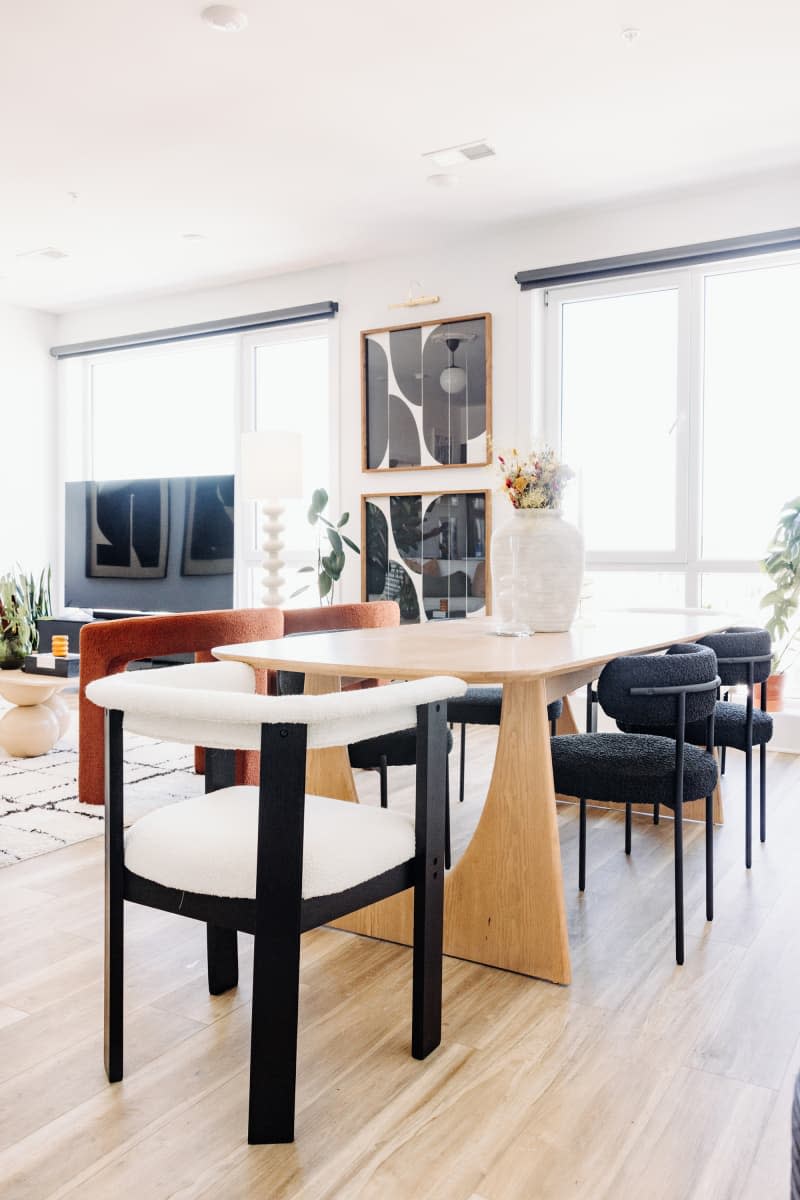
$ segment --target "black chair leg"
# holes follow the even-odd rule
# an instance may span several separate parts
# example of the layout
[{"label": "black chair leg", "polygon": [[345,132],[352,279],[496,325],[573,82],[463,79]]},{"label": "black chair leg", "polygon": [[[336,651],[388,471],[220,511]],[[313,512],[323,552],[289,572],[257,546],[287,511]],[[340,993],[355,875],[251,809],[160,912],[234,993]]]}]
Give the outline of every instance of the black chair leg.
[{"label": "black chair leg", "polygon": [[552,737],[557,736],[557,720],[553,718],[550,722],[550,733]]},{"label": "black chair leg", "polygon": [[760,804],[760,840],[763,844],[766,840],[766,746],[762,744],[759,751],[759,782]]},{"label": "black chair leg", "polygon": [[104,973],[104,1060],[107,1079],[112,1083],[120,1081],[123,1075],[124,930],[124,857],[123,796],[123,767],[122,762],[123,728],[121,712],[110,711],[105,714],[105,884]]},{"label": "black chair leg", "polygon": [[256,935],[254,950],[248,1137],[249,1144],[268,1144],[293,1142],[294,1133],[300,946],[300,937],[291,930],[274,928],[265,936]]},{"label": "black chair leg", "polygon": [[660,804],[655,802],[654,806],[653,817],[653,821],[654,825],[660,825]]},{"label": "black chair leg", "polygon": [[625,807],[625,851],[626,855],[631,855],[632,831],[632,806],[629,801]]},{"label": "black chair leg", "polygon": [[449,755],[446,762],[445,812],[445,869],[450,870],[452,865],[451,856],[451,828],[450,805],[450,784]]},{"label": "black chair leg", "polygon": [[745,787],[746,825],[745,838],[746,842],[745,851],[746,868],[751,868],[752,862],[752,749],[746,749],[745,754]]},{"label": "black chair leg", "polygon": [[381,755],[379,762],[380,792],[380,807],[384,809],[388,808],[388,784],[387,759],[385,755]]},{"label": "black chair leg", "polygon": [[459,787],[459,802],[464,803],[465,787],[465,750],[466,724],[462,724],[460,738],[460,764]]},{"label": "black chair leg", "polygon": [[724,776],[726,767],[726,747],[722,746],[720,750],[720,775]]},{"label": "black chair leg", "polygon": [[218,927],[207,923],[207,961],[209,994],[220,995],[227,991],[236,987],[238,983],[238,947],[236,930]]},{"label": "black chair leg", "polygon": [[708,922],[714,919],[714,860],[713,839],[714,831],[713,808],[713,794],[706,798],[705,830],[706,850],[706,914]]},{"label": "black chair leg", "polygon": [[586,799],[579,799],[579,891],[584,893],[586,881]]},{"label": "black chair leg", "polygon": [[[412,1017],[412,1056],[424,1060],[441,1042],[442,1000],[444,872],[441,861],[443,801],[447,801],[447,772],[440,769],[441,755],[447,763],[444,742],[444,720],[440,715],[440,705],[432,704],[418,711],[418,747],[416,808],[418,836],[415,870],[414,899]],[[420,826],[423,830],[422,844],[419,839]]]},{"label": "black chair leg", "polygon": [[684,895],[683,872],[683,832],[682,828],[683,816],[683,810],[682,800],[678,799],[675,804],[674,817],[674,847],[675,893],[676,951],[676,962],[681,966],[684,962],[685,951],[684,944]]}]

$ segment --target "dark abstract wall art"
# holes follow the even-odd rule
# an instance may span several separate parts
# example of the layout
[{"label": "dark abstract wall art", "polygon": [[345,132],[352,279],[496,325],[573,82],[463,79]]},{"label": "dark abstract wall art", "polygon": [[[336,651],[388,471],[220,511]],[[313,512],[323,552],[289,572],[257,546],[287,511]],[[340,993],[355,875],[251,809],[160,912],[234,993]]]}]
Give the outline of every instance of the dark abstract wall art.
[{"label": "dark abstract wall art", "polygon": [[377,494],[362,496],[362,598],[366,600],[396,600],[400,606],[402,624],[425,620],[456,619],[489,612],[487,599],[490,595],[489,546],[491,535],[491,492],[483,491]]},{"label": "dark abstract wall art", "polygon": [[362,359],[363,470],[399,470],[487,464],[491,458],[491,314],[479,315],[362,332]]},{"label": "dark abstract wall art", "polygon": [[150,579],[166,577],[169,542],[169,505],[168,482],[165,478],[152,480],[120,481],[86,484],[87,515],[86,552],[86,574],[88,578]]},{"label": "dark abstract wall art", "polygon": [[226,475],[187,479],[184,537],[181,575],[187,576],[232,574],[234,563],[234,476]]}]

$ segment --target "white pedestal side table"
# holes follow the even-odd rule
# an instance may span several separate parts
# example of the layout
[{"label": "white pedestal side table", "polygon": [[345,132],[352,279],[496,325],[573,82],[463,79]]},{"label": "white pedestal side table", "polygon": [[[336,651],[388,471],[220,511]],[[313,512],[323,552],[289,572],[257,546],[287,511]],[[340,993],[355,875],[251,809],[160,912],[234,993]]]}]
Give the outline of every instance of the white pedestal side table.
[{"label": "white pedestal side table", "polygon": [[69,726],[68,709],[58,693],[74,679],[38,675],[17,670],[0,670],[0,697],[15,706],[6,711],[0,720],[0,746],[10,755],[16,757],[33,757],[47,753],[66,732]]}]

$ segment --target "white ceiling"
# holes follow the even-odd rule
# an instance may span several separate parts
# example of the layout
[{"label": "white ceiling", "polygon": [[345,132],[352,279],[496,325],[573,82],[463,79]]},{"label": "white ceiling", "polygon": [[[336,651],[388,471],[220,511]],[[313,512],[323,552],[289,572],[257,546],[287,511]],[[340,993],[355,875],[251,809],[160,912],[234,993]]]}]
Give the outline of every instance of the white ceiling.
[{"label": "white ceiling", "polygon": [[[1,0],[0,10],[0,299],[55,311],[109,297],[248,277],[431,245],[497,223],[780,168],[800,161],[800,4],[789,0],[473,0],[242,0],[250,26],[239,35],[217,34],[199,19],[204,0]],[[460,187],[440,190],[426,184],[425,151],[478,138],[490,140],[498,157],[463,166]],[[53,246],[70,255],[62,260],[17,257],[28,250]],[[629,47],[620,32],[632,24],[642,31]],[[186,241],[184,233],[203,233],[204,240]]]}]

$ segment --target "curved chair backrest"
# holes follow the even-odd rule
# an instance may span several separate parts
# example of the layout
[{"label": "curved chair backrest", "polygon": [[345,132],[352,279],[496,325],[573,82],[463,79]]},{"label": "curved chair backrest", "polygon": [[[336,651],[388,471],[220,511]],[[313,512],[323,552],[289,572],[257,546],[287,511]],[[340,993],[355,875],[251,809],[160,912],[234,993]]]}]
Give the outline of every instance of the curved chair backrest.
[{"label": "curved chair backrest", "polygon": [[93,682],[86,687],[89,701],[101,708],[125,713],[125,729],[147,736],[219,749],[259,750],[263,725],[301,725],[307,727],[309,749],[348,745],[354,741],[409,728],[416,723],[418,707],[464,694],[467,685],[455,677],[439,676],[388,685],[370,692],[361,690],[320,695],[275,697],[256,694],[253,669],[237,662],[178,666],[164,672],[116,674]]},{"label": "curved chair backrest", "polygon": [[[770,635],[766,629],[755,627],[732,627],[724,632],[707,636],[700,640],[699,644],[711,648],[717,656],[719,677],[723,685],[731,685],[765,682],[770,673],[772,648]],[[753,671],[752,678],[749,673],[751,662]]]},{"label": "curved chair backrest", "polygon": [[[288,609],[284,611],[285,637],[327,632],[342,632],[356,629],[397,627],[400,623],[400,607],[395,601],[373,601],[353,604],[342,604],[302,609]],[[276,695],[295,695],[303,693],[305,681],[304,672],[276,671]],[[360,686],[371,685],[378,681],[362,679]]]},{"label": "curved chair backrest", "polygon": [[599,678],[597,691],[600,704],[608,715],[625,724],[644,726],[674,725],[678,719],[680,694],[685,695],[685,721],[690,722],[706,719],[714,713],[718,680],[716,656],[710,648],[690,643],[673,646],[666,654],[637,655],[615,659],[604,668]]}]

